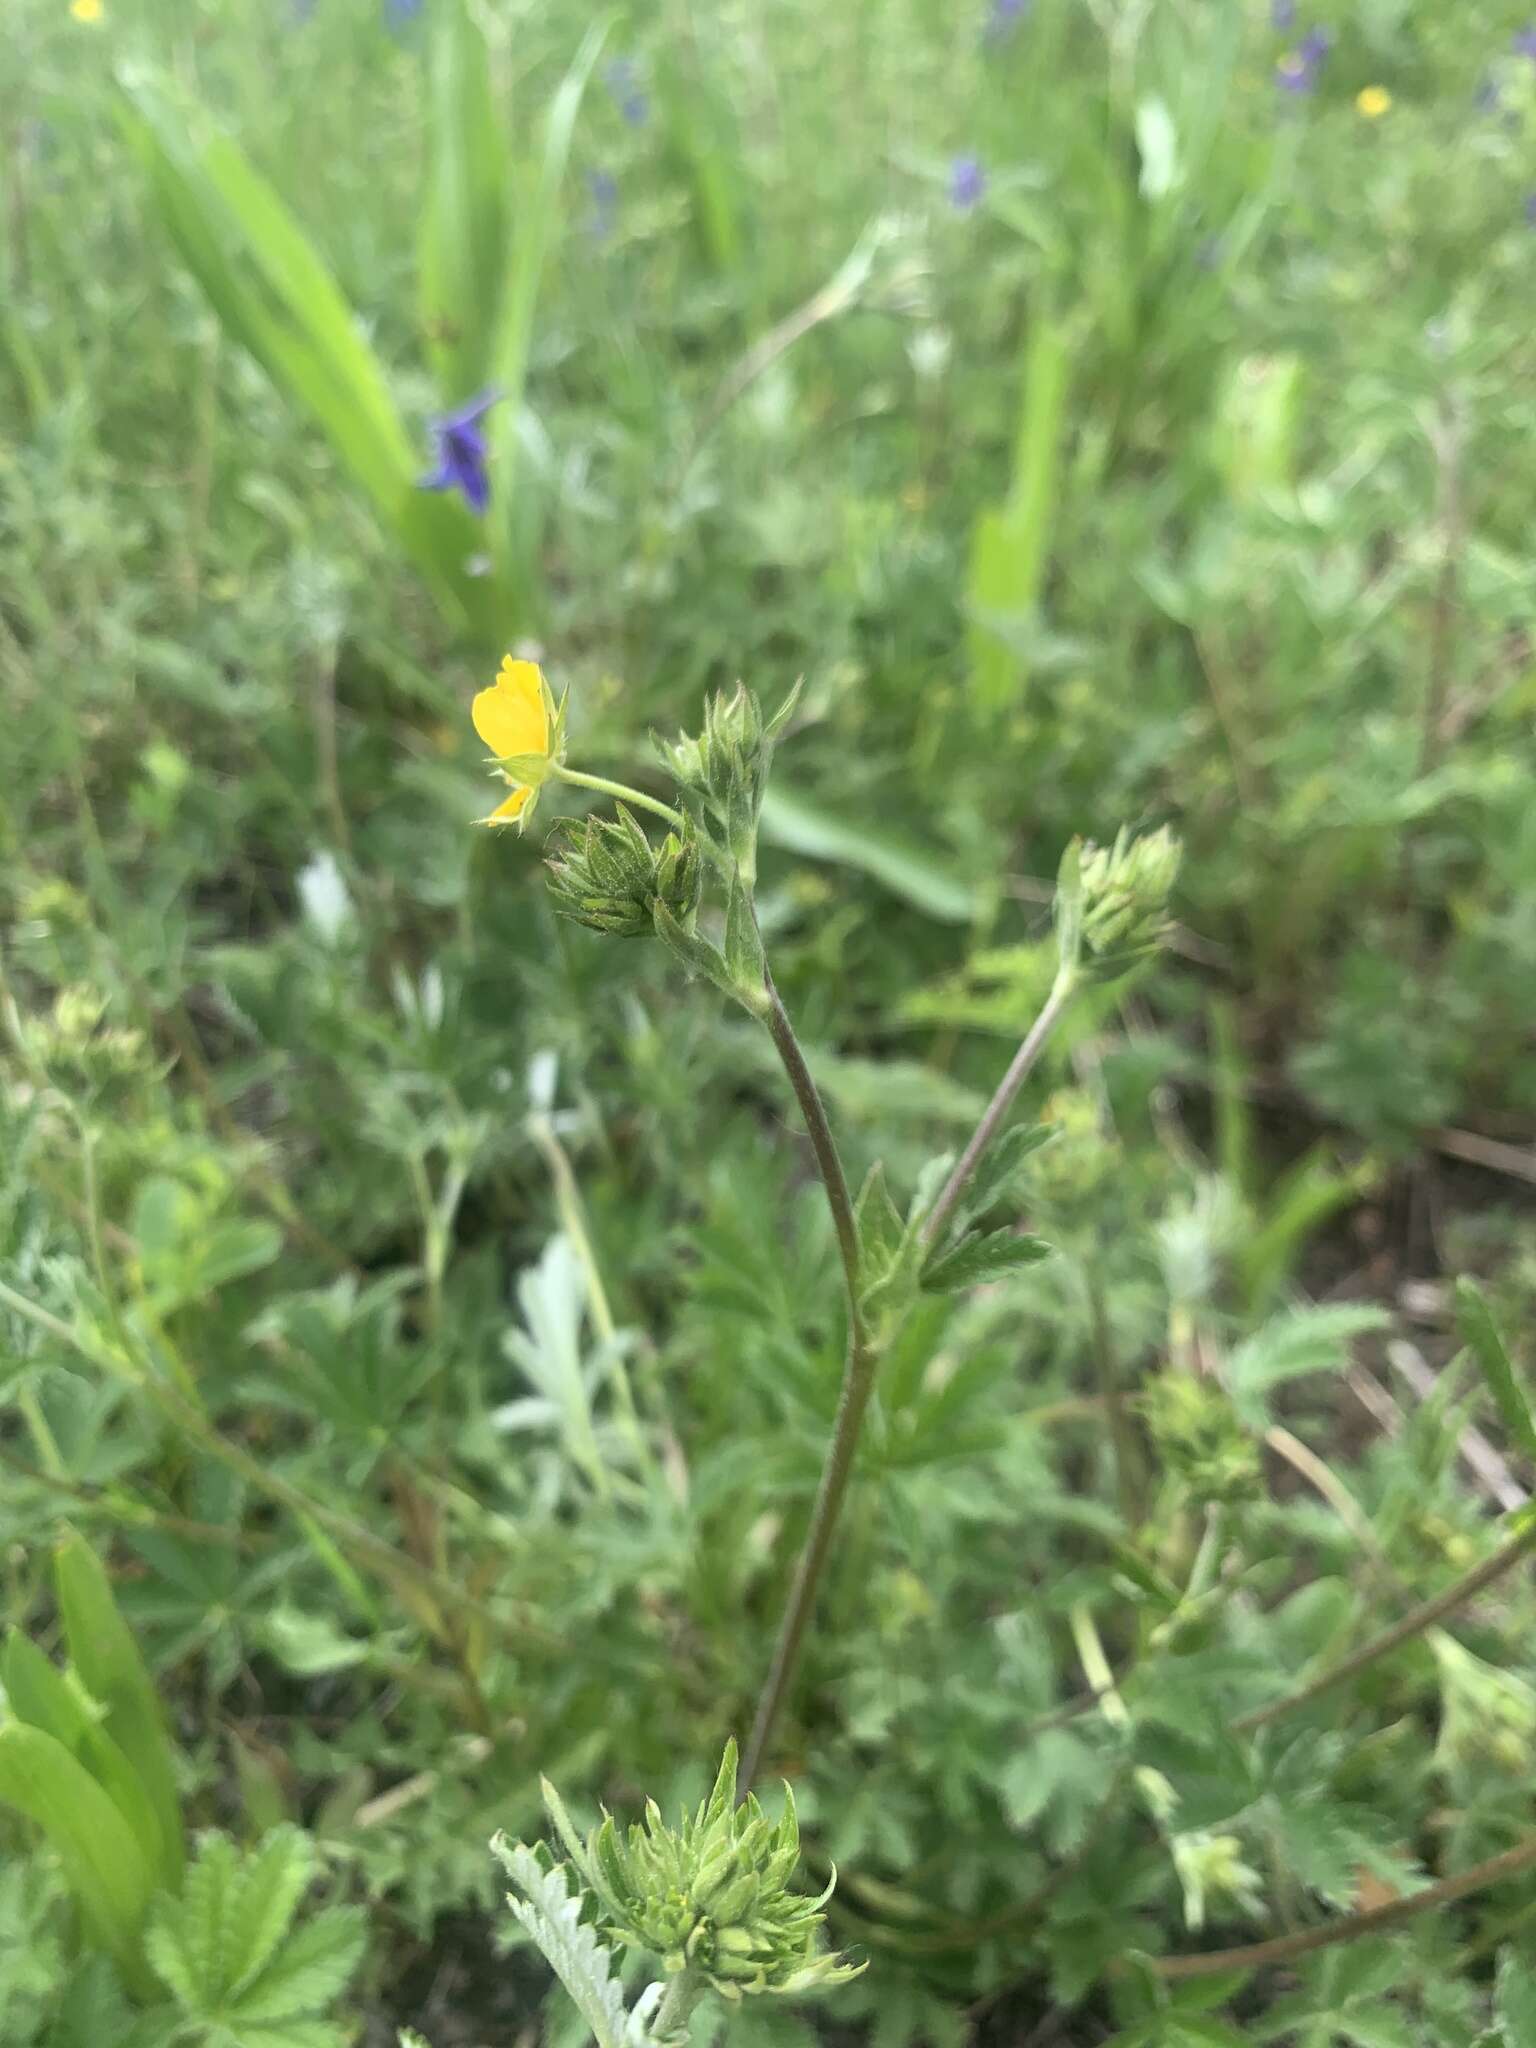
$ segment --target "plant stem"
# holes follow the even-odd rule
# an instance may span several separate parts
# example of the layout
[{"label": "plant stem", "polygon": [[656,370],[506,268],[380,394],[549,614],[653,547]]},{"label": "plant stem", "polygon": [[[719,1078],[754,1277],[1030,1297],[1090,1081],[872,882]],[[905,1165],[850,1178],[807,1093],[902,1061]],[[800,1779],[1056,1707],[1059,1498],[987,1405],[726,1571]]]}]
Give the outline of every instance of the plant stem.
[{"label": "plant stem", "polygon": [[822,1100],[771,975],[765,971],[766,1011],[765,1022],[798,1101],[824,1186],[842,1263],[848,1306],[848,1346],[837,1410],[807,1533],[744,1755],[739,1784],[744,1798],[761,1764],[778,1713],[797,1666],[822,1575],[852,1475],[856,1451],[879,1359],[860,1309],[857,1230],[847,1180]]},{"label": "plant stem", "polygon": [[686,2040],[688,2021],[706,1987],[704,1981],[692,1972],[686,1970],[672,1980],[650,2023],[650,2033],[657,2042],[668,2048],[675,2042],[680,2043]]},{"label": "plant stem", "polygon": [[1058,973],[1046,1001],[1016,1053],[922,1229],[923,1241],[931,1245],[939,1240],[986,1150],[995,1138],[1025,1079],[1034,1067],[1053,1028],[1077,989],[1077,979],[1070,969],[1063,967]]},{"label": "plant stem", "polygon": [[1248,1732],[1307,1704],[1446,1617],[1512,1568],[1536,1546],[1536,1522],[1530,1522],[1481,1563],[1440,1594],[1420,1604],[1360,1648],[1294,1691],[1237,1718],[1232,1725],[1235,1732]]},{"label": "plant stem", "polygon": [[679,812],[657,799],[620,783],[562,766],[555,768],[555,776],[565,783],[644,808],[665,819],[672,827],[680,832],[684,829],[684,819]]},{"label": "plant stem", "polygon": [[[765,1023],[799,1103],[824,1185],[841,1256],[848,1302],[848,1347],[837,1411],[804,1544],[743,1759],[740,1782],[743,1797],[759,1769],[779,1711],[797,1665],[834,1534],[842,1512],[880,1357],[860,1307],[858,1238],[853,1206],[841,1160],[820,1096],[771,975],[765,970]],[[923,1243],[937,1241],[1077,985],[1071,969],[1061,968],[1041,1011],[1027,1034],[922,1230]]]},{"label": "plant stem", "polygon": [[857,1233],[851,1196],[838,1149],[819,1092],[771,974],[765,971],[764,981],[768,1004],[764,1020],[798,1101],[823,1182],[836,1236],[849,1304],[851,1333],[860,1330]]},{"label": "plant stem", "polygon": [[1282,1963],[1323,1948],[1359,1939],[1395,1926],[1425,1911],[1435,1910],[1536,1866],[1536,1838],[1533,1834],[1513,1848],[1423,1890],[1321,1926],[1313,1927],[1257,1944],[1199,1954],[1149,1958],[1150,1967],[1166,1982]]}]

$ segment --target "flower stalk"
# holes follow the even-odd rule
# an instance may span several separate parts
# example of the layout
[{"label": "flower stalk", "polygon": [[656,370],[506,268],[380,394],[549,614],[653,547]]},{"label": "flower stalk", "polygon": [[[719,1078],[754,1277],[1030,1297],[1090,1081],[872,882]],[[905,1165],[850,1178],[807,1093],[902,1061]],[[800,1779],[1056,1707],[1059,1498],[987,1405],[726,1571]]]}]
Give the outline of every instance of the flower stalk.
[{"label": "flower stalk", "polygon": [[[557,706],[537,668],[508,661],[495,687],[475,698],[474,722],[511,794],[487,822],[524,824],[544,783],[554,778],[617,800],[619,819],[566,827],[550,867],[556,907],[578,922],[614,936],[659,936],[689,973],[707,979],[765,1026],[801,1111],[833,1224],[846,1295],[847,1349],[834,1426],[744,1756],[741,1801],[744,1808],[798,1670],[848,1494],[880,1361],[921,1291],[950,1292],[1028,1264],[1048,1247],[986,1220],[1006,1199],[1011,1172],[1036,1140],[1025,1130],[998,1144],[1020,1091],[1079,988],[1126,972],[1160,944],[1180,851],[1167,831],[1098,848],[1073,842],[1062,861],[1055,902],[1058,969],[1050,991],[935,1201],[921,1191],[904,1219],[875,1172],[856,1205],[826,1109],[768,964],[754,903],[758,828],[773,753],[797,702],[798,688],[771,718],[744,686],[710,701],[701,731],[657,746],[678,787],[679,808],[564,764],[564,699]],[[723,934],[719,942],[698,926],[706,863],[724,887]],[[627,805],[659,815],[671,829],[659,850],[645,837]]]}]

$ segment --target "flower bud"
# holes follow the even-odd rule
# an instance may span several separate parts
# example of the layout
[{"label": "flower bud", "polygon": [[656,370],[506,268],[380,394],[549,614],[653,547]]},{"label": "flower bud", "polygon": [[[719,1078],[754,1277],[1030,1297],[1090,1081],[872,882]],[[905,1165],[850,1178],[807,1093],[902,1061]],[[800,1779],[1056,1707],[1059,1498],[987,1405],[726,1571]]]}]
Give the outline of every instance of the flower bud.
[{"label": "flower bud", "polygon": [[703,880],[699,845],[692,830],[670,832],[658,848],[653,846],[632,815],[621,803],[616,820],[567,821],[561,829],[559,849],[548,862],[554,904],[561,913],[594,930],[620,936],[648,936],[654,931],[656,904],[661,902],[679,923],[688,924],[696,912]]},{"label": "flower bud", "polygon": [[608,1935],[661,1956],[669,1973],[696,1970],[726,1999],[841,1982],[859,1970],[821,1947],[822,1909],[831,1889],[814,1898],[788,1888],[798,1857],[799,1836],[793,1801],[789,1796],[781,1819],[771,1822],[753,1796],[736,1806],[736,1751],[729,1744],[712,1792],[676,1829],[667,1827],[654,1803],[647,1802],[644,1826],[631,1827],[622,1843],[610,1819],[582,1843],[552,1788],[544,1790],[557,1829],[599,1904],[599,1920]]},{"label": "flower bud", "polygon": [[1183,853],[1177,837],[1166,827],[1133,840],[1123,828],[1109,849],[1074,840],[1068,848],[1059,873],[1056,908],[1059,945],[1064,965],[1101,979],[1115,978],[1161,945],[1167,929],[1167,905]]},{"label": "flower bud", "polygon": [[657,741],[658,753],[678,784],[684,802],[699,824],[728,852],[750,886],[755,874],[756,832],[774,747],[798,701],[799,684],[772,718],[765,720],[757,696],[739,682],[733,694],[717,693],[706,705],[704,728],[698,736],[682,735],[674,742]]}]

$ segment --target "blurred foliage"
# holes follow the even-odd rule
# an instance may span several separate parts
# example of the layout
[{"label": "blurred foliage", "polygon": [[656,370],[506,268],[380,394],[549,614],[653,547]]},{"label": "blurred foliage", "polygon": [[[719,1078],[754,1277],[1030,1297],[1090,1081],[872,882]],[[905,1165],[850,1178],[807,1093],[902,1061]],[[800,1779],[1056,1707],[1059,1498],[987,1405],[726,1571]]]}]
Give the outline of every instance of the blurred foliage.
[{"label": "blurred foliage", "polygon": [[[1533,1606],[1519,1570],[1296,1710],[1235,1728],[1496,1554],[1528,1483],[1536,954],[1536,570],[1529,539],[1535,70],[1519,0],[1361,0],[1327,9],[1218,0],[872,0],[582,8],[507,0],[104,0],[94,23],[57,0],[9,0],[0,78],[0,968],[0,1501],[6,1621],[67,1684],[92,1753],[127,1749],[53,1577],[67,1527],[99,1554],[173,1726],[171,1812],[240,1843],[198,1852],[210,1888],[280,1855],[370,1916],[350,2013],[370,2043],[414,2023],[440,2048],[518,2036],[547,1989],[526,1955],[492,1953],[490,1834],[536,1826],[541,1770],[582,1810],[702,1799],[726,1734],[749,1723],[837,1399],[844,1324],[834,1246],[790,1111],[755,1031],[653,947],[571,929],[545,899],[538,838],[472,832],[486,786],[466,707],[510,641],[546,657],[584,766],[654,786],[647,732],[696,725],[703,691],[745,677],[770,705],[805,678],[763,814],[759,918],[858,1185],[876,1159],[903,1206],[933,1152],[960,1145],[1051,980],[1047,883],[1072,837],[1173,824],[1186,844],[1171,950],[1074,1010],[1031,1091],[1054,1140],[1026,1163],[1023,1211],[1055,1256],[918,1308],[886,1363],[822,1620],[770,1768],[793,1781],[810,1866],[839,1866],[829,1933],[872,1965],[821,2009],[877,2045],[1059,2039],[1453,2048],[1536,2039],[1530,1870],[1275,1969],[1165,1978],[1139,1958],[1302,1933],[1517,1849],[1529,1825]],[[90,1935],[46,1831],[0,1814],[0,2038],[26,2048],[134,2041],[150,1997]],[[490,516],[420,492],[437,417],[490,383]],[[356,1922],[335,1904],[273,1951],[332,1935],[316,1997],[279,2009],[259,2048],[335,2040]],[[731,2020],[732,2048],[810,2041],[790,2008]],[[203,1972],[168,2024],[207,2028],[236,1979]],[[1321,28],[1330,42],[1292,91],[1276,66]],[[1482,1319],[1448,1293],[1457,1271],[1484,1278]],[[186,1892],[151,1909],[170,1944]]]}]

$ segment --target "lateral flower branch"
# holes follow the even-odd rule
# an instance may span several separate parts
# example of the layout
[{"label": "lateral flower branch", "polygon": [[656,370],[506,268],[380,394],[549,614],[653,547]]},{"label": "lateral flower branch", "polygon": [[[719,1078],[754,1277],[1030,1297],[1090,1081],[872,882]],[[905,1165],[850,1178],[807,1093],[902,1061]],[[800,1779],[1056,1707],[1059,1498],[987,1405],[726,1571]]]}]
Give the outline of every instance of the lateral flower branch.
[{"label": "lateral flower branch", "polygon": [[[796,707],[798,686],[771,717],[743,684],[710,700],[699,732],[656,743],[660,760],[676,784],[676,805],[565,765],[565,697],[556,702],[537,666],[507,659],[494,686],[475,697],[473,721],[510,793],[483,823],[525,827],[544,788],[554,779],[616,799],[616,818],[561,824],[550,865],[553,901],[562,914],[609,936],[660,938],[689,974],[707,980],[766,1029],[799,1105],[832,1217],[847,1302],[847,1349],[839,1401],[816,1495],[742,1763],[743,1795],[759,1772],[797,1671],[855,1466],[856,1453],[879,1366],[922,1293],[955,1291],[1002,1276],[1045,1255],[1049,1247],[1017,1230],[1017,1171],[1045,1133],[1009,1120],[1015,1101],[1061,1018],[1082,988],[1122,976],[1162,944],[1180,847],[1166,828],[1135,839],[1123,831],[1108,848],[1073,841],[1061,861],[1055,900],[1057,970],[1050,990],[961,1155],[930,1162],[905,1210],[896,1205],[878,1165],[854,1198],[819,1090],[769,968],[755,907],[759,821],[774,754]],[[669,829],[657,844],[632,814],[637,808],[662,818]]]}]

